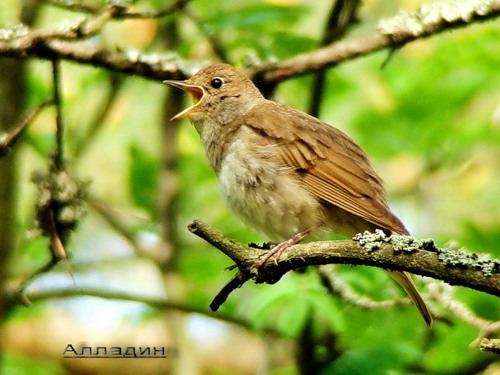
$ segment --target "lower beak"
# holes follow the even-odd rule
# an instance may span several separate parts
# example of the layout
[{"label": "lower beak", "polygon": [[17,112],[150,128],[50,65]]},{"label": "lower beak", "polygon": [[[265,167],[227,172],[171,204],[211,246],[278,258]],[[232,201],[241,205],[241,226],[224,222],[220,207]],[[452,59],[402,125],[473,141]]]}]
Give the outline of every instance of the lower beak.
[{"label": "lower beak", "polygon": [[171,118],[171,120],[176,120],[181,119],[187,116],[200,104],[202,99],[204,95],[204,91],[203,87],[189,84],[184,81],[166,80],[163,83],[179,88],[191,94],[193,98],[194,104]]}]

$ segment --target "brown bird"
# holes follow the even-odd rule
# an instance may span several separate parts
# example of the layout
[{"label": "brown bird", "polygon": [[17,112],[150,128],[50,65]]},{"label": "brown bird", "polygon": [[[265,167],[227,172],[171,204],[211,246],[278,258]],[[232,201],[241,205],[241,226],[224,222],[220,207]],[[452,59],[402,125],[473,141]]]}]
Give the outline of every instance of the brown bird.
[{"label": "brown bird", "polygon": [[[205,149],[209,163],[217,175],[223,197],[231,210],[249,226],[267,235],[272,241],[283,241],[264,258],[276,254],[277,259],[283,249],[299,241],[310,233],[315,239],[331,231],[349,237],[366,230],[373,231],[378,228],[387,233],[409,234],[403,224],[391,211],[386,200],[386,195],[381,179],[374,170],[366,154],[352,139],[341,131],[305,113],[266,99],[248,77],[228,64],[216,64],[203,69],[186,81],[163,81],[193,95],[194,104],[171,119],[176,120],[187,116],[198,132]],[[409,295],[428,325],[432,325],[432,316],[408,273],[399,271],[387,271]]]}]

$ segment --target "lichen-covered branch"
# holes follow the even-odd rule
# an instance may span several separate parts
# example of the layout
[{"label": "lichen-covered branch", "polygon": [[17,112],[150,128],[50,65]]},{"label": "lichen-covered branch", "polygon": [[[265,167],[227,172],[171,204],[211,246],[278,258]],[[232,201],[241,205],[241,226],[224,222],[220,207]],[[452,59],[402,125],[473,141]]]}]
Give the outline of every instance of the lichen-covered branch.
[{"label": "lichen-covered branch", "polygon": [[[278,62],[260,64],[249,69],[248,74],[263,88],[295,76],[318,71],[357,57],[367,55],[386,48],[394,49],[416,40],[438,34],[442,32],[493,19],[500,15],[500,0],[470,0],[461,2],[448,1],[433,3],[414,12],[401,12],[397,15],[379,22],[379,29],[370,35],[356,39],[340,41],[331,45]],[[163,53],[143,54],[131,51],[122,52],[114,51],[81,40],[96,34],[107,20],[124,15],[132,17],[131,10],[116,7],[103,9],[93,22],[86,21],[65,29],[48,31],[12,27],[0,30],[0,57],[55,59],[62,59],[103,68],[116,72],[137,75],[149,79],[160,80],[181,78],[193,63],[184,62],[174,53]],[[183,8],[184,2],[180,1],[161,16]],[[97,8],[87,12],[97,14]],[[158,13],[153,13],[150,17],[158,17]],[[141,19],[147,14],[140,13]]]},{"label": "lichen-covered branch", "polygon": [[[208,242],[221,251],[234,261],[239,271],[237,283],[233,282],[235,288],[252,278],[257,283],[275,283],[289,271],[307,266],[313,266],[329,264],[346,264],[371,266],[387,269],[404,271],[445,281],[450,284],[463,286],[500,297],[500,260],[490,259],[463,251],[456,251],[437,248],[431,240],[418,240],[408,236],[385,236],[382,231],[374,233],[367,233],[356,236],[356,240],[327,241],[311,242],[292,246],[286,249],[277,263],[272,257],[256,270],[255,262],[267,251],[246,246],[227,238],[223,234],[200,221],[195,221],[188,226],[190,231]],[[224,292],[225,298],[231,292],[226,286]],[[215,298],[224,301],[221,296]]]},{"label": "lichen-covered branch", "polygon": [[0,39],[0,57],[10,57],[23,59],[32,57],[44,59],[60,59],[103,68],[115,72],[137,75],[151,79],[160,80],[180,78],[177,59],[171,54],[141,55],[132,51],[122,52],[111,51],[100,46],[80,41],[74,41],[62,40],[57,38],[53,34],[42,31],[29,31],[24,35],[7,41]]},{"label": "lichen-covered branch", "polygon": [[500,354],[500,339],[484,339],[481,341],[480,348],[481,350],[498,354]]},{"label": "lichen-covered branch", "polygon": [[263,85],[273,84],[282,80],[304,74],[319,71],[323,69],[357,57],[367,55],[388,48],[394,49],[416,40],[429,37],[443,32],[492,19],[500,15],[500,0],[465,0],[460,2],[452,1],[440,1],[432,3],[413,12],[406,12],[402,11],[394,17],[381,20],[378,26],[378,31],[368,36],[352,40],[341,41],[308,53],[301,54],[281,62],[265,64],[254,67],[250,73],[254,80]]}]

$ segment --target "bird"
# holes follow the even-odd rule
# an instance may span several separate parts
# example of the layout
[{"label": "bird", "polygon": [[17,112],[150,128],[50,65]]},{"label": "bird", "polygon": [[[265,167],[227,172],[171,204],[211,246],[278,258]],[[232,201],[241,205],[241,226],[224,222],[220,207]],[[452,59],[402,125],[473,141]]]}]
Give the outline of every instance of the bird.
[{"label": "bird", "polygon": [[[228,208],[247,225],[280,243],[265,256],[266,261],[273,254],[277,260],[283,250],[307,237],[313,239],[322,238],[331,233],[351,237],[358,233],[380,229],[387,234],[409,234],[402,222],[390,211],[383,182],[374,169],[367,155],[353,139],[340,130],[304,112],[265,98],[260,91],[246,75],[229,64],[214,64],[201,69],[187,80],[166,80],[165,83],[183,90],[192,96],[193,104],[173,117],[173,121],[187,117],[194,126],[200,137],[209,163],[218,178],[221,194]],[[428,325],[432,325],[432,314],[417,289],[410,275],[406,271],[386,270],[390,275],[407,293]]]}]

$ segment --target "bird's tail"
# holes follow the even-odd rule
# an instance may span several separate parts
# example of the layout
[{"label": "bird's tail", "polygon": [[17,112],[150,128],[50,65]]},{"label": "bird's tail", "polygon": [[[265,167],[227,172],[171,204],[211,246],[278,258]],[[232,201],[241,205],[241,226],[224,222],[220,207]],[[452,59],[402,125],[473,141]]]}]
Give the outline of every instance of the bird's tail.
[{"label": "bird's tail", "polygon": [[404,289],[415,305],[419,311],[425,321],[429,327],[432,326],[433,319],[431,313],[426,304],[419,293],[411,277],[407,272],[397,271],[388,271],[389,275]]}]

